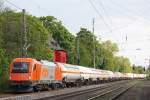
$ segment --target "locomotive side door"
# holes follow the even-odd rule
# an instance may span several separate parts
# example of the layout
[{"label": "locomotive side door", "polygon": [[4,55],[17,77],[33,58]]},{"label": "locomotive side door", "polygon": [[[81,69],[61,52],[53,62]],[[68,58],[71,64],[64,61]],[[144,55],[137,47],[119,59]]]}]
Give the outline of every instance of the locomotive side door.
[{"label": "locomotive side door", "polygon": [[36,68],[37,70],[37,65],[35,64],[34,63],[33,68],[32,79],[35,80],[37,80],[37,71]]}]

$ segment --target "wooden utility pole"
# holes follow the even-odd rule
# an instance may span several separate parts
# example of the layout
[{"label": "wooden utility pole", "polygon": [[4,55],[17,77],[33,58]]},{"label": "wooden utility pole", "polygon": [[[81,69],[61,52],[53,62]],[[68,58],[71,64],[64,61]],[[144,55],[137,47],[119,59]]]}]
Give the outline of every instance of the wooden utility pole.
[{"label": "wooden utility pole", "polygon": [[22,9],[22,42],[23,40],[22,45],[22,55],[23,57],[27,57],[27,49],[29,46],[27,43],[27,37],[26,24],[26,18],[25,13],[26,13],[25,9]]},{"label": "wooden utility pole", "polygon": [[95,23],[95,19],[93,17],[93,64],[94,68],[96,68],[95,63],[95,40],[94,33],[94,29],[95,25],[94,27]]},{"label": "wooden utility pole", "polygon": [[80,39],[79,41],[80,36],[77,35],[77,65],[81,64],[80,63],[80,45],[79,47],[80,43]]},{"label": "wooden utility pole", "polygon": [[149,63],[148,68],[150,74],[150,59],[148,59]]}]

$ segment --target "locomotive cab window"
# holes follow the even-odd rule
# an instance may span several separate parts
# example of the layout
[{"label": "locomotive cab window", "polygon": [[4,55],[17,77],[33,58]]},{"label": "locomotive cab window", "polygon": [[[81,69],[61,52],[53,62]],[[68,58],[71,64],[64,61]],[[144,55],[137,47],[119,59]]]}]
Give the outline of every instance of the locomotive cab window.
[{"label": "locomotive cab window", "polygon": [[29,71],[29,63],[25,62],[17,62],[13,63],[12,69],[12,73],[28,73]]}]

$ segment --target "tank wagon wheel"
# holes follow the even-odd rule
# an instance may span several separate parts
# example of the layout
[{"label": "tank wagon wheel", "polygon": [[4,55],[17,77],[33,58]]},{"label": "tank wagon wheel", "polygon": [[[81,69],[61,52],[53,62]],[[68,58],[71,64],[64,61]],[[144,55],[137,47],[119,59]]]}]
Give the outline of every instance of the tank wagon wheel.
[{"label": "tank wagon wheel", "polygon": [[93,79],[91,77],[88,81],[90,86],[91,85],[93,84]]},{"label": "tank wagon wheel", "polygon": [[89,82],[89,80],[87,78],[84,82],[85,85],[90,85]]},{"label": "tank wagon wheel", "polygon": [[81,87],[82,85],[82,83],[81,82],[77,82],[75,85],[77,86],[75,87]]},{"label": "tank wagon wheel", "polygon": [[67,84],[65,76],[62,80],[62,88],[67,88]]},{"label": "tank wagon wheel", "polygon": [[69,83],[66,83],[66,88],[69,88],[70,87]]},{"label": "tank wagon wheel", "polygon": [[60,88],[62,88],[62,89],[66,87],[66,85],[67,84],[64,83],[60,84]]},{"label": "tank wagon wheel", "polygon": [[55,85],[51,85],[51,89],[54,90],[55,90],[56,86],[55,88]]},{"label": "tank wagon wheel", "polygon": [[51,89],[54,90],[56,89],[56,84],[54,83],[51,84]]},{"label": "tank wagon wheel", "polygon": [[76,83],[76,87],[81,87],[80,83],[78,83],[80,82]]},{"label": "tank wagon wheel", "polygon": [[80,79],[76,81],[75,84],[76,87],[81,87],[83,83],[83,80],[82,82],[83,79]]},{"label": "tank wagon wheel", "polygon": [[51,85],[51,89],[54,90],[59,89],[57,88],[61,87],[61,84],[57,83],[52,83]]},{"label": "tank wagon wheel", "polygon": [[43,90],[48,91],[49,91],[49,86],[50,85],[46,84],[42,86],[43,88]]}]

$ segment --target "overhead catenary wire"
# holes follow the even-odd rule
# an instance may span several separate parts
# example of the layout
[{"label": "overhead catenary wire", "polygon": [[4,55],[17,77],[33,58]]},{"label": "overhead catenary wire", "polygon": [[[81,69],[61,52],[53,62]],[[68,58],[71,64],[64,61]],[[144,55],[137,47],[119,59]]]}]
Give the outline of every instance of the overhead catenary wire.
[{"label": "overhead catenary wire", "polygon": [[[31,0],[36,6],[40,10],[42,10],[42,13],[44,11],[45,13],[47,13],[51,15],[52,12],[44,7],[42,7],[42,6],[34,0]],[[67,24],[63,23],[63,25],[65,25],[68,28],[69,26]],[[41,14],[41,12],[39,11],[39,14]],[[57,19],[58,21],[61,21],[61,20]],[[40,15],[39,16],[40,16]]]},{"label": "overhead catenary wire", "polygon": [[[9,1],[11,0],[7,1],[9,0],[5,0],[7,3],[18,9],[22,11],[24,8],[22,8],[18,6],[11,2]],[[39,23],[34,23],[33,26],[35,24],[39,26]],[[26,9],[26,11],[27,11],[27,10]],[[29,22],[30,24],[30,21]],[[37,26],[36,25],[36,27],[37,27]]]},{"label": "overhead catenary wire", "polygon": [[7,3],[20,10],[21,10],[23,9],[13,3],[9,0],[10,1],[6,0],[5,0]]},{"label": "overhead catenary wire", "polygon": [[[128,17],[133,19],[131,24],[131,22],[129,23],[127,24],[129,25],[119,26],[121,27],[110,28],[112,29],[105,32],[102,33],[113,33],[113,31],[115,31],[123,29],[128,27],[133,23],[134,23],[137,18],[137,22],[139,19],[138,20],[137,16],[134,16],[132,17],[128,15]],[[99,4],[105,13],[106,14],[108,15],[105,8],[104,7],[102,3],[103,2],[98,1],[100,2],[96,4]],[[110,22],[113,20],[109,19]],[[136,18],[136,19],[135,20],[135,18]],[[118,40],[117,39],[117,41],[118,41]]]},{"label": "overhead catenary wire", "polygon": [[[136,20],[139,22],[139,21],[143,23],[144,22],[148,24],[150,24],[150,19],[145,18],[145,17],[140,14],[138,14],[138,13],[133,11],[133,10],[130,9],[120,5],[114,1],[113,0],[109,0],[111,3],[112,4],[120,9],[124,10],[126,13],[127,14],[128,12],[128,17],[133,18],[131,19]],[[129,16],[129,13],[133,15],[131,16]],[[135,18],[136,18],[137,19],[135,19]]]},{"label": "overhead catenary wire", "polygon": [[98,0],[98,3],[97,3],[100,7],[100,9],[101,7],[104,13],[106,17],[107,15],[107,19],[109,22],[110,28],[109,33],[112,33],[110,34],[115,35],[117,41],[118,43],[119,41],[119,40],[116,36],[117,35],[113,33],[113,26],[114,28],[112,20],[107,11],[105,8],[105,6],[104,6],[102,1],[100,0]]},{"label": "overhead catenary wire", "polygon": [[[11,2],[9,1],[11,0],[7,1],[9,0],[4,0],[7,2],[12,5],[18,9],[22,10],[22,8],[18,7],[18,6]],[[127,26],[119,27],[115,28],[111,30],[112,31],[121,29],[125,27],[128,27],[129,23]],[[104,8],[102,9],[105,9],[105,13],[106,13],[106,9],[103,7],[105,6],[101,6]],[[107,31],[108,32],[103,32],[106,33],[111,31]],[[40,8],[42,8],[41,5]],[[44,11],[46,10],[45,8]],[[129,17],[131,17],[130,15]],[[33,0],[31,0],[31,1],[32,1]],[[90,1],[91,1],[92,0],[90,0]],[[111,1],[112,1],[113,0],[111,0]],[[36,2],[35,1],[35,3],[36,3]],[[123,6],[123,8],[124,8],[124,7]]]},{"label": "overhead catenary wire", "polygon": [[[97,13],[103,21],[108,30],[110,30],[107,33],[112,33],[112,35],[115,35],[116,36],[115,34],[113,34],[113,32],[111,28],[111,25],[112,25],[112,20],[111,19],[109,19],[110,25],[109,24],[107,24],[107,22],[105,21],[104,17],[101,14],[98,9],[95,7],[94,3],[92,3],[92,1],[89,0],[93,8],[94,8],[95,11],[97,12]],[[102,2],[100,2],[98,3],[102,7],[103,10],[108,17],[108,14],[106,13],[105,7],[103,6]],[[117,43],[120,43],[120,42],[118,38],[116,38]],[[94,2],[94,1],[93,1]],[[100,4],[99,3],[100,3]],[[106,32],[105,32],[106,33]]]},{"label": "overhead catenary wire", "polygon": [[109,15],[103,4],[101,0],[98,0],[99,7],[100,6],[103,10],[104,12],[107,17],[108,20],[111,27],[112,28],[113,27],[112,23],[113,24],[112,20]]},{"label": "overhead catenary wire", "polygon": [[88,0],[91,5],[100,18],[100,20],[101,18],[107,28],[111,31],[110,27],[107,23],[104,18],[99,11],[95,6],[93,2],[90,0]]},{"label": "overhead catenary wire", "polygon": [[[40,6],[40,4],[33,0],[30,1],[33,2],[38,9],[43,11],[47,13],[51,13],[51,11],[49,11],[49,10],[45,8]],[[40,11],[39,10],[39,12],[40,12]]]},{"label": "overhead catenary wire", "polygon": [[[117,3],[113,2],[113,0],[109,0],[114,3],[110,3],[116,6],[117,7],[119,7],[119,11],[121,7],[121,10],[126,10],[125,12],[127,16],[128,14],[128,17],[132,18],[133,19],[132,22],[138,21],[139,23],[139,21],[143,23],[144,21],[149,24],[150,23],[146,22],[149,21],[149,19],[145,18],[141,15],[137,13],[132,10],[120,5]],[[116,30],[121,29],[129,26],[130,24],[129,24],[124,27],[120,27],[114,29]],[[128,37],[126,33],[125,40],[126,45],[128,40],[127,37]],[[100,2],[101,6],[102,7],[104,8],[102,4]],[[131,15],[131,14],[135,16],[130,16],[129,15],[129,13]],[[128,11],[128,13],[126,13],[126,11]],[[113,28],[112,30],[114,30]],[[106,12],[105,11],[105,13],[106,13]],[[146,21],[146,20],[147,20],[147,21]]]},{"label": "overhead catenary wire", "polygon": [[[112,4],[120,9],[123,10],[124,13],[126,13],[128,15],[128,17],[132,18],[134,22],[137,21],[141,23],[146,23],[146,24],[150,24],[150,20],[149,19],[145,18],[145,16],[144,17],[142,13],[140,14],[122,5],[121,5],[116,2],[114,0],[109,0],[111,3]],[[133,16],[129,16],[129,14]],[[134,18],[134,19],[133,18]],[[127,42],[127,41],[126,41]]]},{"label": "overhead catenary wire", "polygon": [[[125,13],[127,17],[132,18],[132,22],[131,22],[126,25],[118,27],[112,28],[111,31],[107,31],[103,33],[110,33],[112,31],[120,30],[121,29],[129,27],[129,24],[130,26],[133,22],[134,24],[136,20],[137,21],[139,22],[139,20],[141,24],[142,23],[144,22],[139,19],[140,18],[142,17],[138,15],[136,15],[136,13],[127,8],[126,8],[123,7],[116,3],[111,0],[108,1],[112,2],[110,3],[117,7],[122,8],[120,9],[126,10],[127,9],[129,11],[127,15],[127,13]],[[106,10],[102,4],[102,2],[98,1],[100,2],[99,6],[100,4],[102,8],[103,7],[105,9],[105,13],[107,13]],[[130,16],[129,17],[129,13],[133,13],[131,14],[135,16]],[[120,10],[119,8],[118,10]],[[148,22],[147,24],[149,24]],[[148,19],[147,18],[147,20],[148,20]],[[144,19],[144,21],[145,21],[145,20]]]}]

